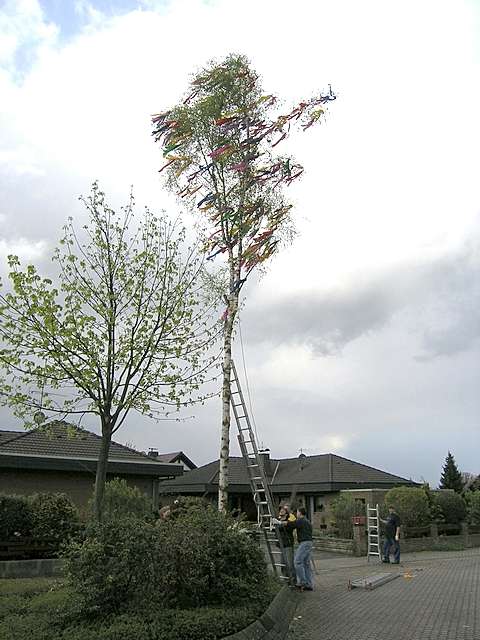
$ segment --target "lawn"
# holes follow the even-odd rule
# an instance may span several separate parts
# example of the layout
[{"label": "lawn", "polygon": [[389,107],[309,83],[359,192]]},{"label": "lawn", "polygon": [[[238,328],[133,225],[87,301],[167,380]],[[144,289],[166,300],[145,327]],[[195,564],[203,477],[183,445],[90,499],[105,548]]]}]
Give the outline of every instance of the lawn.
[{"label": "lawn", "polygon": [[206,607],[189,610],[169,609],[122,612],[102,619],[82,620],[75,618],[73,597],[61,580],[52,578],[36,578],[32,579],[0,579],[0,639],[11,640],[138,640],[216,640],[244,628],[264,612],[278,589],[278,585],[272,582],[270,591],[255,599],[249,606],[236,607]]}]

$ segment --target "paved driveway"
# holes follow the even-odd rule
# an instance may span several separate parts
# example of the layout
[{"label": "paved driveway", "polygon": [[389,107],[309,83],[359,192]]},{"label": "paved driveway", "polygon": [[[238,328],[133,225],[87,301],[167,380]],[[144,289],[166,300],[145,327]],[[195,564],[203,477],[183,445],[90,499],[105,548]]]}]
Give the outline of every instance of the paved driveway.
[{"label": "paved driveway", "polygon": [[[291,624],[288,639],[309,640],[480,640],[480,548],[460,552],[427,552],[402,555],[402,564],[398,566],[372,563],[368,566],[364,558],[337,557],[316,555],[317,579],[317,584],[315,592],[299,594],[299,602],[294,619]],[[399,572],[400,577],[372,591],[357,589],[347,591],[348,580],[386,572]]]}]

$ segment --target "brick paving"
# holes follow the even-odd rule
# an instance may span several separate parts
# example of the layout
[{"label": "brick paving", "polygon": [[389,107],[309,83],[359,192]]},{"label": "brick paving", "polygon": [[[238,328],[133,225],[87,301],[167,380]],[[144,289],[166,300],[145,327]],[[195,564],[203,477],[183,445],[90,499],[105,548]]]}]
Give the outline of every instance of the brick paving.
[{"label": "brick paving", "polygon": [[[288,634],[289,640],[480,640],[480,549],[473,549],[462,552],[429,552],[404,554],[401,565],[380,565],[376,563],[366,564],[365,558],[339,557],[316,555],[317,583],[315,592],[300,594],[300,600]],[[361,589],[347,590],[349,579],[396,571],[400,572],[400,577],[371,591]]]}]

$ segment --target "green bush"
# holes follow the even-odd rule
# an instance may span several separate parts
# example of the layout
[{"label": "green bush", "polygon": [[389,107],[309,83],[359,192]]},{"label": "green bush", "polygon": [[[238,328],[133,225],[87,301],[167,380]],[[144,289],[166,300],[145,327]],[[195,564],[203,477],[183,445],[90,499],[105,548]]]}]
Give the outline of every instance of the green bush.
[{"label": "green bush", "polygon": [[29,500],[32,516],[32,536],[38,538],[47,538],[59,543],[66,541],[69,537],[77,532],[79,524],[79,517],[77,509],[67,495],[60,493],[36,493]]},{"label": "green bush", "polygon": [[401,519],[402,525],[409,527],[419,527],[428,525],[431,520],[431,516],[427,494],[423,488],[407,487],[397,487],[389,490],[386,495],[384,500],[385,506],[393,505]]},{"label": "green bush", "polygon": [[4,540],[19,536],[28,536],[31,534],[32,522],[32,514],[30,505],[25,497],[13,495],[0,495],[0,540]]},{"label": "green bush", "polygon": [[229,607],[213,606],[194,609],[166,609],[149,605],[129,607],[117,614],[102,614],[101,618],[82,617],[78,615],[72,620],[72,606],[75,602],[75,597],[62,582],[49,579],[27,579],[18,581],[8,580],[1,583],[2,595],[0,602],[0,638],[11,640],[94,640],[170,640],[218,640],[247,626],[263,613],[278,590],[278,584],[270,578],[265,588],[247,603]]},{"label": "green bush", "polygon": [[103,520],[109,520],[122,519],[125,517],[135,517],[141,519],[147,519],[153,516],[151,500],[136,487],[129,486],[124,479],[115,478],[106,483],[103,504]]},{"label": "green bush", "polygon": [[78,610],[74,613],[88,614],[117,612],[126,608],[137,609],[143,606],[161,605],[168,608],[231,604],[240,605],[251,600],[253,593],[262,593],[267,583],[267,572],[262,551],[235,523],[229,516],[220,513],[211,505],[200,500],[177,503],[168,520],[154,524],[134,518],[108,521],[91,526],[84,542],[70,544],[66,553],[69,581],[75,593]]},{"label": "green bush", "polygon": [[473,525],[480,525],[480,490],[476,490],[478,491],[473,491],[466,494],[467,507],[468,517],[468,522]]},{"label": "green bush", "polygon": [[341,495],[332,502],[332,509],[335,519],[336,526],[340,537],[349,539],[353,538],[353,528],[352,517],[366,514],[365,507],[361,502],[355,500],[351,494],[339,494]]},{"label": "green bush", "polygon": [[143,615],[136,613],[121,614],[97,624],[75,625],[65,629],[60,637],[63,640],[119,640],[216,640],[232,634],[247,626],[263,613],[268,605],[267,601],[263,607],[247,606],[230,608],[212,607],[189,610],[168,609]]},{"label": "green bush", "polygon": [[441,521],[447,524],[458,524],[466,519],[466,507],[465,502],[461,495],[452,491],[439,491],[433,494],[435,502],[439,509]]}]

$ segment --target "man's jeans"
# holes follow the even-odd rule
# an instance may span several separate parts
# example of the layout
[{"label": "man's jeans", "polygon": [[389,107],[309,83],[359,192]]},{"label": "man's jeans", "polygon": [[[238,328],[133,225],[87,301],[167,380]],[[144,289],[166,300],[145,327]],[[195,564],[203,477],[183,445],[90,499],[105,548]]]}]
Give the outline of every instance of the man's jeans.
[{"label": "man's jeans", "polygon": [[393,547],[394,562],[398,563],[400,560],[400,545],[398,541],[396,541],[394,537],[389,537],[387,536],[385,540],[383,552],[384,559],[389,560],[390,555],[392,547]]},{"label": "man's jeans", "polygon": [[306,541],[299,544],[295,554],[294,563],[297,579],[297,584],[305,587],[313,588],[313,576],[311,558],[313,543],[312,541]]},{"label": "man's jeans", "polygon": [[295,582],[294,556],[294,551],[292,546],[283,546],[284,554],[284,559],[286,566],[289,578],[292,583]]}]

